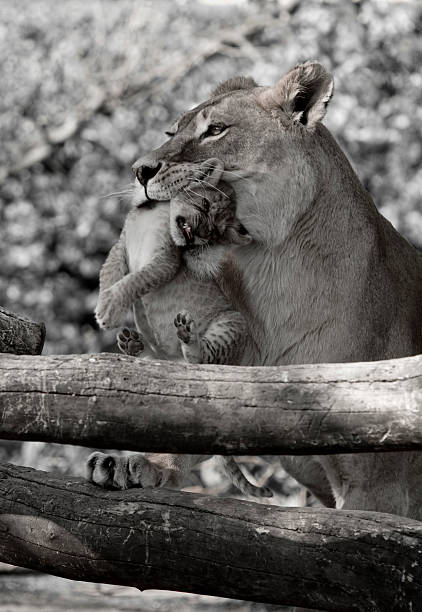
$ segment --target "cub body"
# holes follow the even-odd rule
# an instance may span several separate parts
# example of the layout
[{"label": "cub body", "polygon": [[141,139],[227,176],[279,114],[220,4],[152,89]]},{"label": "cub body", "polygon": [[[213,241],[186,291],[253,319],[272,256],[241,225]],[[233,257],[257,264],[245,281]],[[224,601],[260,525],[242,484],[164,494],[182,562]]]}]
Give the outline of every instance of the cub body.
[{"label": "cub body", "polygon": [[[123,353],[139,356],[143,355],[175,360],[181,359],[181,350],[185,360],[194,363],[216,363],[237,364],[242,362],[248,339],[246,323],[242,315],[234,310],[213,279],[219,268],[219,261],[224,252],[224,244],[247,244],[251,239],[235,217],[234,191],[227,185],[216,186],[222,173],[218,165],[205,175],[207,180],[193,182],[183,193],[175,195],[169,206],[167,202],[152,202],[133,209],[128,215],[118,243],[113,247],[100,273],[100,294],[96,313],[99,324],[104,327],[116,326],[129,306],[133,305],[137,331],[123,329],[118,335],[118,344]],[[108,487],[127,488],[133,486],[180,486],[192,466],[209,457],[196,455],[138,454],[122,457],[95,452],[88,458],[88,478],[97,484]],[[255,486],[248,481],[232,457],[221,457],[222,465],[233,483],[243,494],[268,498],[272,493],[268,488]],[[155,461],[167,466],[164,473],[155,468]],[[182,304],[190,309],[179,312]]]}]

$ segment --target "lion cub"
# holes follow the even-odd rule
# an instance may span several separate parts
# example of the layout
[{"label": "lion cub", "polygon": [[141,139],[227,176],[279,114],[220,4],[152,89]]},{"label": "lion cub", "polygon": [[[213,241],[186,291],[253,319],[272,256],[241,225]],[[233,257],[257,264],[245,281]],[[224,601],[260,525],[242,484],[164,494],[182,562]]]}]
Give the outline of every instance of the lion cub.
[{"label": "lion cub", "polygon": [[[117,336],[119,347],[123,353],[138,356],[153,356],[166,359],[181,359],[181,354],[188,363],[240,364],[247,337],[247,327],[242,315],[231,307],[213,280],[225,244],[249,244],[250,237],[235,216],[235,195],[230,186],[220,182],[223,167],[217,160],[209,160],[204,165],[202,177],[193,181],[170,201],[170,213],[167,203],[152,203],[135,209],[129,213],[119,241],[111,250],[100,274],[100,292],[96,313],[100,327],[115,327],[129,307],[133,305],[137,331],[124,328]],[[98,484],[122,488],[150,482],[146,476],[150,455],[132,455],[128,457],[109,456],[96,452],[88,460],[89,479]],[[246,479],[233,457],[221,457],[224,468],[234,485],[244,494],[259,497],[268,497],[273,495],[267,487],[255,487]],[[169,467],[169,479],[161,484],[181,484],[171,481],[170,474],[181,476],[192,467],[188,456],[168,455]],[[180,303],[190,307],[180,311]]]},{"label": "lion cub", "polygon": [[[241,314],[233,309],[213,280],[218,271],[220,258],[226,244],[247,244],[252,240],[235,216],[236,207],[234,193],[230,186],[222,183],[217,187],[223,170],[217,159],[204,162],[203,178],[194,180],[170,201],[170,211],[167,203],[153,202],[140,206],[129,213],[119,241],[111,250],[100,272],[100,290],[96,313],[100,327],[117,327],[124,314],[133,305],[138,333],[124,330],[118,335],[119,348],[127,354],[176,360],[182,358],[191,363],[237,364],[241,362],[247,335],[245,320]],[[177,327],[177,337],[173,326]]]}]

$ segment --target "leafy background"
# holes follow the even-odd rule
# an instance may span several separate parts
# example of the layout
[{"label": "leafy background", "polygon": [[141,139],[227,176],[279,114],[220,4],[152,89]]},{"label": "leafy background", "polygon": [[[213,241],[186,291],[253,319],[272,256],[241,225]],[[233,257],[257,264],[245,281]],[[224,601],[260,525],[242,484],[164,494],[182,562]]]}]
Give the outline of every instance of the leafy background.
[{"label": "leafy background", "polygon": [[[0,7],[0,140],[0,305],[46,323],[47,335],[44,353],[79,353],[115,350],[114,332],[99,332],[92,315],[96,300],[99,268],[119,233],[130,204],[131,164],[142,152],[158,146],[164,139],[163,132],[181,112],[206,98],[217,83],[236,74],[252,75],[260,85],[273,83],[295,63],[316,58],[335,73],[336,91],[325,121],[351,160],[359,176],[381,210],[407,238],[422,250],[422,72],[422,4],[392,0],[331,1],[311,0],[150,0],[67,0],[59,4],[51,0],[23,1],[2,0]],[[0,457],[43,468],[79,473],[86,450],[52,445],[4,443],[0,448]],[[299,504],[304,495],[274,462],[250,459],[249,467],[261,482],[269,482],[281,503]],[[204,467],[190,490],[204,488],[223,495],[229,492],[227,484],[213,467]]]}]

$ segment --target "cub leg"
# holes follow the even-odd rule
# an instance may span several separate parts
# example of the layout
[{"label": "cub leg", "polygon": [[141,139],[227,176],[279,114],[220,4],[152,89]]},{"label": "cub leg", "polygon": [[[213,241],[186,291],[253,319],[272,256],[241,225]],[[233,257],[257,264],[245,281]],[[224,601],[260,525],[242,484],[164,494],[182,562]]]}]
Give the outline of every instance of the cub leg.
[{"label": "cub leg", "polygon": [[99,294],[95,311],[97,321],[100,327],[105,327],[103,318],[108,302],[108,290],[125,276],[128,272],[128,268],[126,252],[122,236],[119,241],[112,247],[100,271]]},{"label": "cub leg", "polygon": [[144,305],[142,300],[139,300],[133,304],[133,311],[135,323],[138,332],[140,333],[144,343],[145,349],[151,357],[159,359],[166,359],[167,355],[160,347],[152,329],[146,313]]},{"label": "cub leg", "polygon": [[99,278],[100,294],[124,277],[129,272],[128,268],[126,250],[123,237],[121,237],[117,243],[111,248],[105,261],[101,268]]},{"label": "cub leg", "polygon": [[191,315],[188,311],[184,310],[177,314],[174,320],[183,356],[186,362],[191,363],[202,363],[201,342],[196,329],[195,323]]},{"label": "cub leg", "polygon": [[182,455],[149,453],[144,455],[136,453],[126,456],[109,455],[99,452],[93,452],[87,460],[87,480],[105,488],[124,489],[135,487],[159,487],[178,488],[182,487],[186,476],[195,465],[209,457],[202,455]]},{"label": "cub leg", "polygon": [[235,311],[227,311],[219,315],[212,320],[205,333],[200,339],[197,333],[195,323],[189,312],[184,310],[177,314],[174,322],[177,329],[177,334],[181,342],[181,347],[185,360],[190,363],[206,363],[235,365],[240,361],[244,347],[247,333],[245,320],[241,314]]},{"label": "cub leg", "polygon": [[130,272],[103,292],[96,311],[97,319],[101,327],[110,328],[116,327],[126,311],[144,295],[171,281],[176,275],[180,265],[180,251],[173,246],[166,249],[164,248],[152,258],[150,262],[138,271]]},{"label": "cub leg", "polygon": [[134,356],[138,356],[142,354],[144,350],[144,345],[141,336],[137,330],[126,328],[122,328],[116,337],[117,343],[120,350],[123,354]]}]

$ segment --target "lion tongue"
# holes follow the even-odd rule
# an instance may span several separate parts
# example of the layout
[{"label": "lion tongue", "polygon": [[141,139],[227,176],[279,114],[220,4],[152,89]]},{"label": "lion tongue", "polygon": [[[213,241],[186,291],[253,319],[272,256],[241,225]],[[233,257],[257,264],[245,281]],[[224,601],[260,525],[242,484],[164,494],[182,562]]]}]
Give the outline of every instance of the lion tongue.
[{"label": "lion tongue", "polygon": [[192,241],[193,237],[192,236],[192,231],[191,226],[186,223],[184,223],[182,227],[184,232],[186,236],[189,241]]}]

